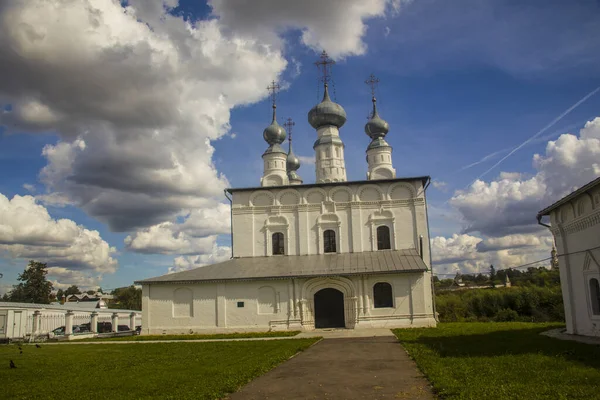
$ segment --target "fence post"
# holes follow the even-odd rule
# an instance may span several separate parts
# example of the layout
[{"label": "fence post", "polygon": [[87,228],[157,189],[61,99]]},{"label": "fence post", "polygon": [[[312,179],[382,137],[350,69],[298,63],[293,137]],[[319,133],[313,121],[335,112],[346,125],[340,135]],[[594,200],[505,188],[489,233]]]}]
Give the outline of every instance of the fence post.
[{"label": "fence post", "polygon": [[94,312],[91,313],[91,324],[90,328],[92,333],[97,333],[98,331],[98,313],[94,311]]},{"label": "fence post", "polygon": [[112,314],[112,332],[118,332],[119,315],[116,312]]},{"label": "fence post", "polygon": [[73,333],[73,318],[74,314],[70,309],[65,315],[65,335],[68,339]]},{"label": "fence post", "polygon": [[135,323],[136,325],[136,314],[137,313],[133,312],[131,313],[130,314],[130,325],[129,323],[130,330],[135,330],[136,328]]},{"label": "fence post", "polygon": [[39,333],[41,320],[41,312],[38,310],[36,310],[33,314],[33,320],[32,335],[36,335]]}]

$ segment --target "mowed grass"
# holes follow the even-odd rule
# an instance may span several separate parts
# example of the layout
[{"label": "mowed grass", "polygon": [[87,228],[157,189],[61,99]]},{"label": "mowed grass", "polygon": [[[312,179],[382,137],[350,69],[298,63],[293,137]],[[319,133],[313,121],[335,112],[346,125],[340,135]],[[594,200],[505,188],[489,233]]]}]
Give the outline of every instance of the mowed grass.
[{"label": "mowed grass", "polygon": [[511,323],[442,323],[436,328],[393,330],[396,336],[430,381],[439,397],[447,399],[600,399],[600,346],[549,338],[538,333],[563,326],[559,324]]},{"label": "mowed grass", "polygon": [[107,341],[143,341],[166,340],[181,340],[226,339],[258,338],[279,337],[290,337],[298,335],[301,331],[282,331],[280,332],[253,332],[241,333],[219,334],[203,334],[159,335],[137,335],[103,338],[81,339],[76,339],[73,341],[84,341],[88,342]]},{"label": "mowed grass", "polygon": [[[63,399],[67,398],[102,399],[218,399],[235,390],[316,342],[316,339],[283,339],[281,340],[197,343],[181,342],[174,343],[62,345],[41,345],[40,349],[32,345],[22,345],[23,354],[19,353],[18,346],[13,344],[0,346],[0,366],[1,398],[12,399]],[[13,360],[17,368],[9,369],[9,360]]]}]

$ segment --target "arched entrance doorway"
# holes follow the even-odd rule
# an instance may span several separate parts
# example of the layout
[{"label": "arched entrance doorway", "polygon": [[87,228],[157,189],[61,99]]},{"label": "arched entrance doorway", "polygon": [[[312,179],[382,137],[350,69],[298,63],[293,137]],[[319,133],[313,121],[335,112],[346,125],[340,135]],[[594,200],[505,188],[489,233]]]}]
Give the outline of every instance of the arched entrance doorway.
[{"label": "arched entrance doorway", "polygon": [[315,293],[314,298],[315,324],[315,328],[328,328],[345,327],[344,304],[344,296],[342,292],[336,289],[330,288],[324,288]]}]

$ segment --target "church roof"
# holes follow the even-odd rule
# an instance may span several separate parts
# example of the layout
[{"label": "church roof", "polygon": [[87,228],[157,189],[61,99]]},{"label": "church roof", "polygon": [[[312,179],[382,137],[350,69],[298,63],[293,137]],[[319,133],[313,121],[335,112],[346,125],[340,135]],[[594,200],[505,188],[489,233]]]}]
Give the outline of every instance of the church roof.
[{"label": "church roof", "polygon": [[431,178],[430,176],[419,176],[415,177],[403,177],[388,179],[379,179],[375,181],[371,180],[352,181],[330,182],[326,182],[306,184],[296,185],[292,186],[288,185],[279,186],[259,187],[231,188],[225,189],[229,193],[245,191],[250,191],[270,189],[287,189],[292,188],[296,189],[316,187],[339,186],[344,186],[360,184],[374,184],[400,182],[413,181],[417,180],[422,182],[424,186]]},{"label": "church roof", "polygon": [[233,280],[281,279],[297,277],[331,276],[379,273],[380,274],[416,272],[426,271],[427,267],[415,249],[404,250],[389,250],[355,253],[335,253],[316,255],[286,256],[254,257],[233,258],[227,261],[190,270],[137,281],[136,284],[168,283],[201,282]]}]

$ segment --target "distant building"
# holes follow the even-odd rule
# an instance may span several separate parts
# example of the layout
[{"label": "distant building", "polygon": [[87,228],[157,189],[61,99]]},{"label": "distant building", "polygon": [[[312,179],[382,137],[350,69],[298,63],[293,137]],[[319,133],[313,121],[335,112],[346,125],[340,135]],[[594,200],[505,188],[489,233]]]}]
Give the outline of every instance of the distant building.
[{"label": "distant building", "polygon": [[232,202],[232,259],[225,262],[135,282],[142,285],[143,333],[172,333],[195,331],[291,330],[323,328],[422,327],[435,326],[425,190],[430,182],[429,176],[398,178],[392,164],[392,147],[384,140],[390,126],[379,115],[373,98],[373,111],[365,127],[369,140],[366,152],[366,180],[350,182],[346,179],[345,147],[339,130],[347,120],[343,107],[331,100],[325,79],[323,100],[309,111],[307,119],[316,132],[314,145],[316,184],[304,184],[297,171],[301,163],[292,150],[291,141],[287,152],[281,147],[287,132],[277,123],[274,103],[272,123],[264,130],[263,137],[269,146],[263,154],[264,172],[258,187],[227,190]]},{"label": "distant building", "polygon": [[[594,336],[600,336],[600,178],[597,178],[548,207],[538,213],[537,218],[539,223],[549,228],[554,237],[558,254],[558,261],[565,312],[567,332],[571,334]],[[549,216],[549,224],[541,221],[545,216]]]}]

